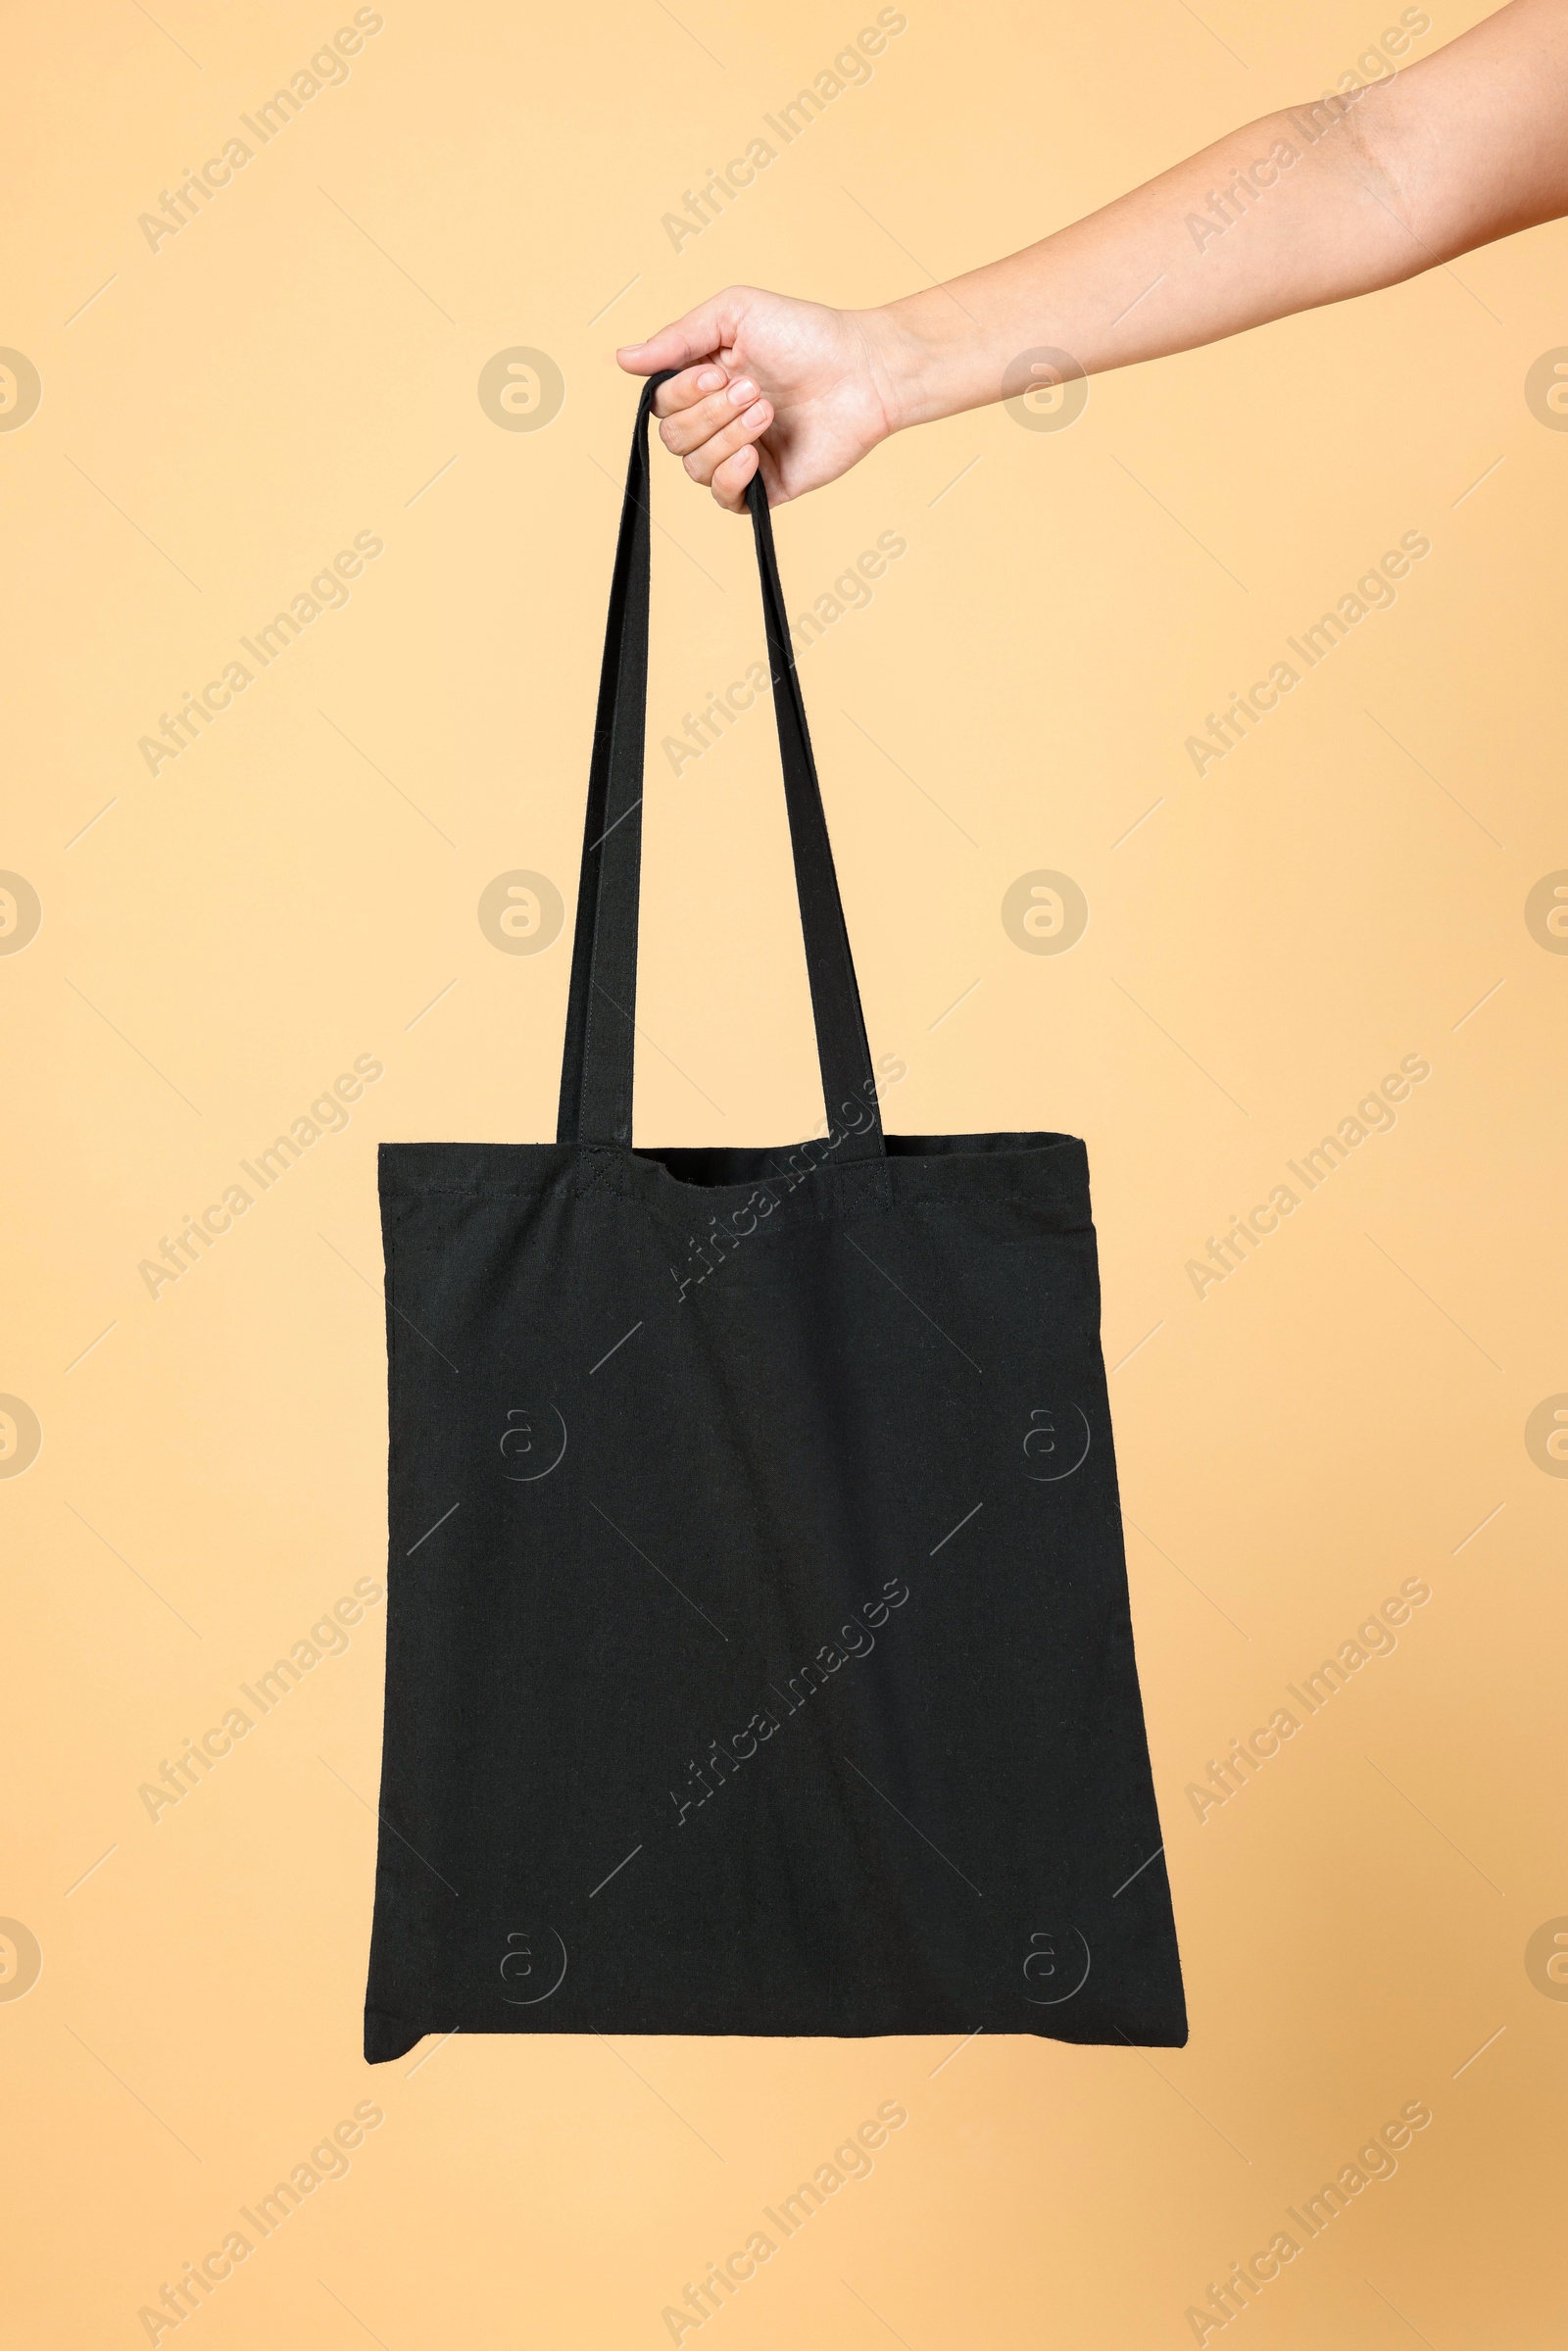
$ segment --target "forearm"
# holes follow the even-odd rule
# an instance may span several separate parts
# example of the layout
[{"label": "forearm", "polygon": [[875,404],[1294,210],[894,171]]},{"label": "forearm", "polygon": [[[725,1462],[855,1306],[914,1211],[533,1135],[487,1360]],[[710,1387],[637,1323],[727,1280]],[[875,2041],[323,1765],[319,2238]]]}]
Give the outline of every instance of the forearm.
[{"label": "forearm", "polygon": [[1568,207],[1568,12],[1559,0],[1522,0],[1394,80],[1366,88],[1338,111],[1318,101],[1249,124],[1090,217],[1006,259],[866,315],[866,334],[889,420],[896,428],[990,402],[1028,388],[1021,356],[1044,348],[1067,353],[1088,374],[1192,348],[1291,314],[1389,285]]},{"label": "forearm", "polygon": [[977,406],[1027,387],[1011,364],[1033,349],[1064,351],[1088,374],[1160,357],[1415,272],[1428,262],[1398,219],[1347,113],[1310,145],[1298,122],[1282,113],[1246,126],[1090,217],[1004,260],[892,304],[882,316],[890,415],[900,427]]}]

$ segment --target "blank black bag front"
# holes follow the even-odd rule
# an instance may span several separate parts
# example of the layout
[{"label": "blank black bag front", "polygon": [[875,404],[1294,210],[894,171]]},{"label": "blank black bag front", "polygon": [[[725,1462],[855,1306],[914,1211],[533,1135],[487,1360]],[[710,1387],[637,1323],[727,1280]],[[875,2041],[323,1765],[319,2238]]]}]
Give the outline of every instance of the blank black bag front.
[{"label": "blank black bag front", "polygon": [[866,2035],[1026,2032],[1077,2042],[1182,2043],[1186,2012],[1135,1664],[1099,1316],[1098,1269],[1084,1145],[1064,1135],[885,1136],[761,493],[750,494],[828,1132],[780,1150],[633,1149],[632,1083],[650,578],[648,418],[656,378],[641,401],[619,535],[588,797],[557,1143],[384,1145],[380,1161],[390,1372],[390,1557],[385,1746],[365,2053],[385,2062],[432,2032]]}]

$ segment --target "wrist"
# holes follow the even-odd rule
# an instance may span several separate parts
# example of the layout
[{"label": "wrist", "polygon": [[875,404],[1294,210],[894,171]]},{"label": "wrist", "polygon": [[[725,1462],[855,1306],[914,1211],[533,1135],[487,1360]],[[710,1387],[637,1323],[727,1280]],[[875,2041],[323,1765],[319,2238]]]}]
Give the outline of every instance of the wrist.
[{"label": "wrist", "polygon": [[876,313],[892,430],[936,420],[997,397],[991,386],[984,333],[972,314],[945,287],[934,287],[900,299]]},{"label": "wrist", "polygon": [[930,314],[927,297],[915,295],[854,316],[865,349],[870,376],[885,419],[887,436],[950,413],[943,391],[947,371],[939,320]]}]

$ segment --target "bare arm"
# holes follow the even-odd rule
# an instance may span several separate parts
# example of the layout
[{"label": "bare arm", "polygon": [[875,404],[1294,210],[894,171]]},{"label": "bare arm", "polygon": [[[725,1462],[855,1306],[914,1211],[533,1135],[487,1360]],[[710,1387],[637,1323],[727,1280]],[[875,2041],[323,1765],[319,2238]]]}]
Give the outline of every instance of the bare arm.
[{"label": "bare arm", "polygon": [[1066,372],[1094,373],[1202,345],[1275,318],[1390,285],[1498,238],[1568,213],[1568,0],[1511,0],[1498,14],[1393,78],[1253,122],[1084,220],[1007,258],[873,311],[842,312],[740,286],[717,295],[617,359],[630,373],[684,369],[658,397],[664,442],[723,506],[738,510],[759,461],[773,504],[834,479],[891,432],[1029,389],[1028,354],[1046,349],[1071,355]]}]

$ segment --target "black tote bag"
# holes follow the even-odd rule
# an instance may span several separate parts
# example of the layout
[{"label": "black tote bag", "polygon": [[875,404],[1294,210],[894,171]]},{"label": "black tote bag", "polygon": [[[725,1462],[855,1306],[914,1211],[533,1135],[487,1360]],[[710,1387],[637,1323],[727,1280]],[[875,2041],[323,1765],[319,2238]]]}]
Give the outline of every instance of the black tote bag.
[{"label": "black tote bag", "polygon": [[749,491],[827,1124],[825,1136],[781,1149],[634,1149],[633,1057],[650,582],[648,418],[657,377],[641,399],[620,526],[594,740],[556,1144],[388,1144],[380,1151],[390,1391],[388,1648],[380,1837],[366,2019],[366,2058],[389,2061],[430,2032],[868,2035],[1026,2032],[1077,2042],[1183,2043],[1185,2007],[1130,1626],[1084,1145],[1056,1133],[885,1136],[761,490]]}]

